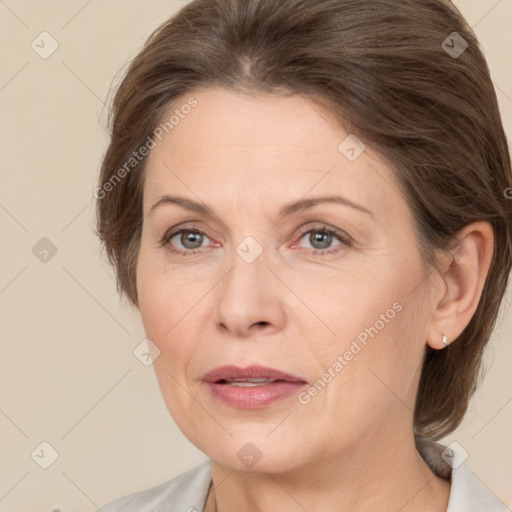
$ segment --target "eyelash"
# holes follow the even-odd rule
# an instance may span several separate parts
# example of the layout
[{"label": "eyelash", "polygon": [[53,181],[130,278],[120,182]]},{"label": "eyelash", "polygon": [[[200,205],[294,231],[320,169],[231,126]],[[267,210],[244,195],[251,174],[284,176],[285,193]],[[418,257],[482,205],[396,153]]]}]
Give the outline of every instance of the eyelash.
[{"label": "eyelash", "polygon": [[[330,250],[328,249],[322,250],[314,249],[309,252],[314,256],[323,256],[336,253],[343,249],[342,245],[349,247],[352,245],[352,240],[344,233],[326,225],[311,227],[297,229],[297,234],[300,234],[299,240],[306,234],[312,231],[323,233],[335,236],[342,244]],[[185,227],[175,231],[167,231],[159,242],[159,247],[167,247],[171,252],[179,254],[183,256],[192,256],[202,251],[203,248],[183,251],[174,249],[169,245],[170,240],[177,235],[186,232],[191,232],[204,235],[209,238],[207,234],[195,226]]]}]

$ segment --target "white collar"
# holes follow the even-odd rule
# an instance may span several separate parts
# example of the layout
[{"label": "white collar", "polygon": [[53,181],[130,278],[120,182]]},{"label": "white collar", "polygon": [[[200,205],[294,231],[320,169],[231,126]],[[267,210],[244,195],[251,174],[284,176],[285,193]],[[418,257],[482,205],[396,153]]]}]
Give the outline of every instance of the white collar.
[{"label": "white collar", "polygon": [[466,464],[466,458],[452,445],[458,443],[451,443],[447,446],[433,441],[429,441],[424,438],[418,438],[416,444],[418,451],[434,473],[440,477],[451,481],[451,489],[447,512],[510,512],[509,508],[482,485]]}]

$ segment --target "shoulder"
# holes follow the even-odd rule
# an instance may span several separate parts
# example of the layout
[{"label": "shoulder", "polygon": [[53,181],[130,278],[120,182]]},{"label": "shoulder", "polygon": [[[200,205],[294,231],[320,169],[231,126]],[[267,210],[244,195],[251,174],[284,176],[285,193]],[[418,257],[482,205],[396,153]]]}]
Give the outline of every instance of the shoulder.
[{"label": "shoulder", "polygon": [[211,470],[210,461],[206,460],[199,465],[159,485],[121,497],[100,507],[96,512],[199,512],[203,510],[206,497],[211,481]]},{"label": "shoulder", "polygon": [[451,488],[447,512],[510,512],[509,508],[488,490],[478,479],[465,462],[466,457],[455,448],[435,442],[422,441],[418,448],[421,455],[435,474],[451,481]]}]

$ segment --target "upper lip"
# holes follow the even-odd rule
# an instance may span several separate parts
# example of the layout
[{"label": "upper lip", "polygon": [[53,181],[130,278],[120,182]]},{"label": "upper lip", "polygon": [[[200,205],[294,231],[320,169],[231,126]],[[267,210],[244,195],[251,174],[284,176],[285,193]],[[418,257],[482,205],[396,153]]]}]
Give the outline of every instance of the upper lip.
[{"label": "upper lip", "polygon": [[244,368],[239,367],[232,365],[227,365],[216,368],[207,373],[203,378],[205,382],[214,383],[224,380],[228,381],[239,380],[243,380],[253,378],[266,378],[270,380],[281,380],[291,382],[307,382],[303,379],[284,372],[279,370],[252,364]]}]

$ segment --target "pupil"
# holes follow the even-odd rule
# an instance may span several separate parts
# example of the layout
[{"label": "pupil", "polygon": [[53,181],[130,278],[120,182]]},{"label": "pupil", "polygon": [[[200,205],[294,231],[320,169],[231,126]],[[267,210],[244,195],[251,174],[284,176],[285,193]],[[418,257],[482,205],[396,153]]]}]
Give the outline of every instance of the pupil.
[{"label": "pupil", "polygon": [[[329,247],[330,243],[331,243],[332,235],[328,233],[324,232],[312,232],[311,237],[311,242],[314,247],[316,242],[320,242],[320,247],[315,247],[318,248],[325,248]],[[324,239],[322,243],[322,238]]]},{"label": "pupil", "polygon": [[[201,238],[201,234],[196,232],[192,232],[188,231],[190,232],[183,232],[182,234],[181,241],[186,248],[192,249],[200,247],[202,239]],[[192,243],[192,247],[187,244],[190,242]],[[196,246],[194,246],[194,242],[196,245],[199,240],[199,244]]]}]

